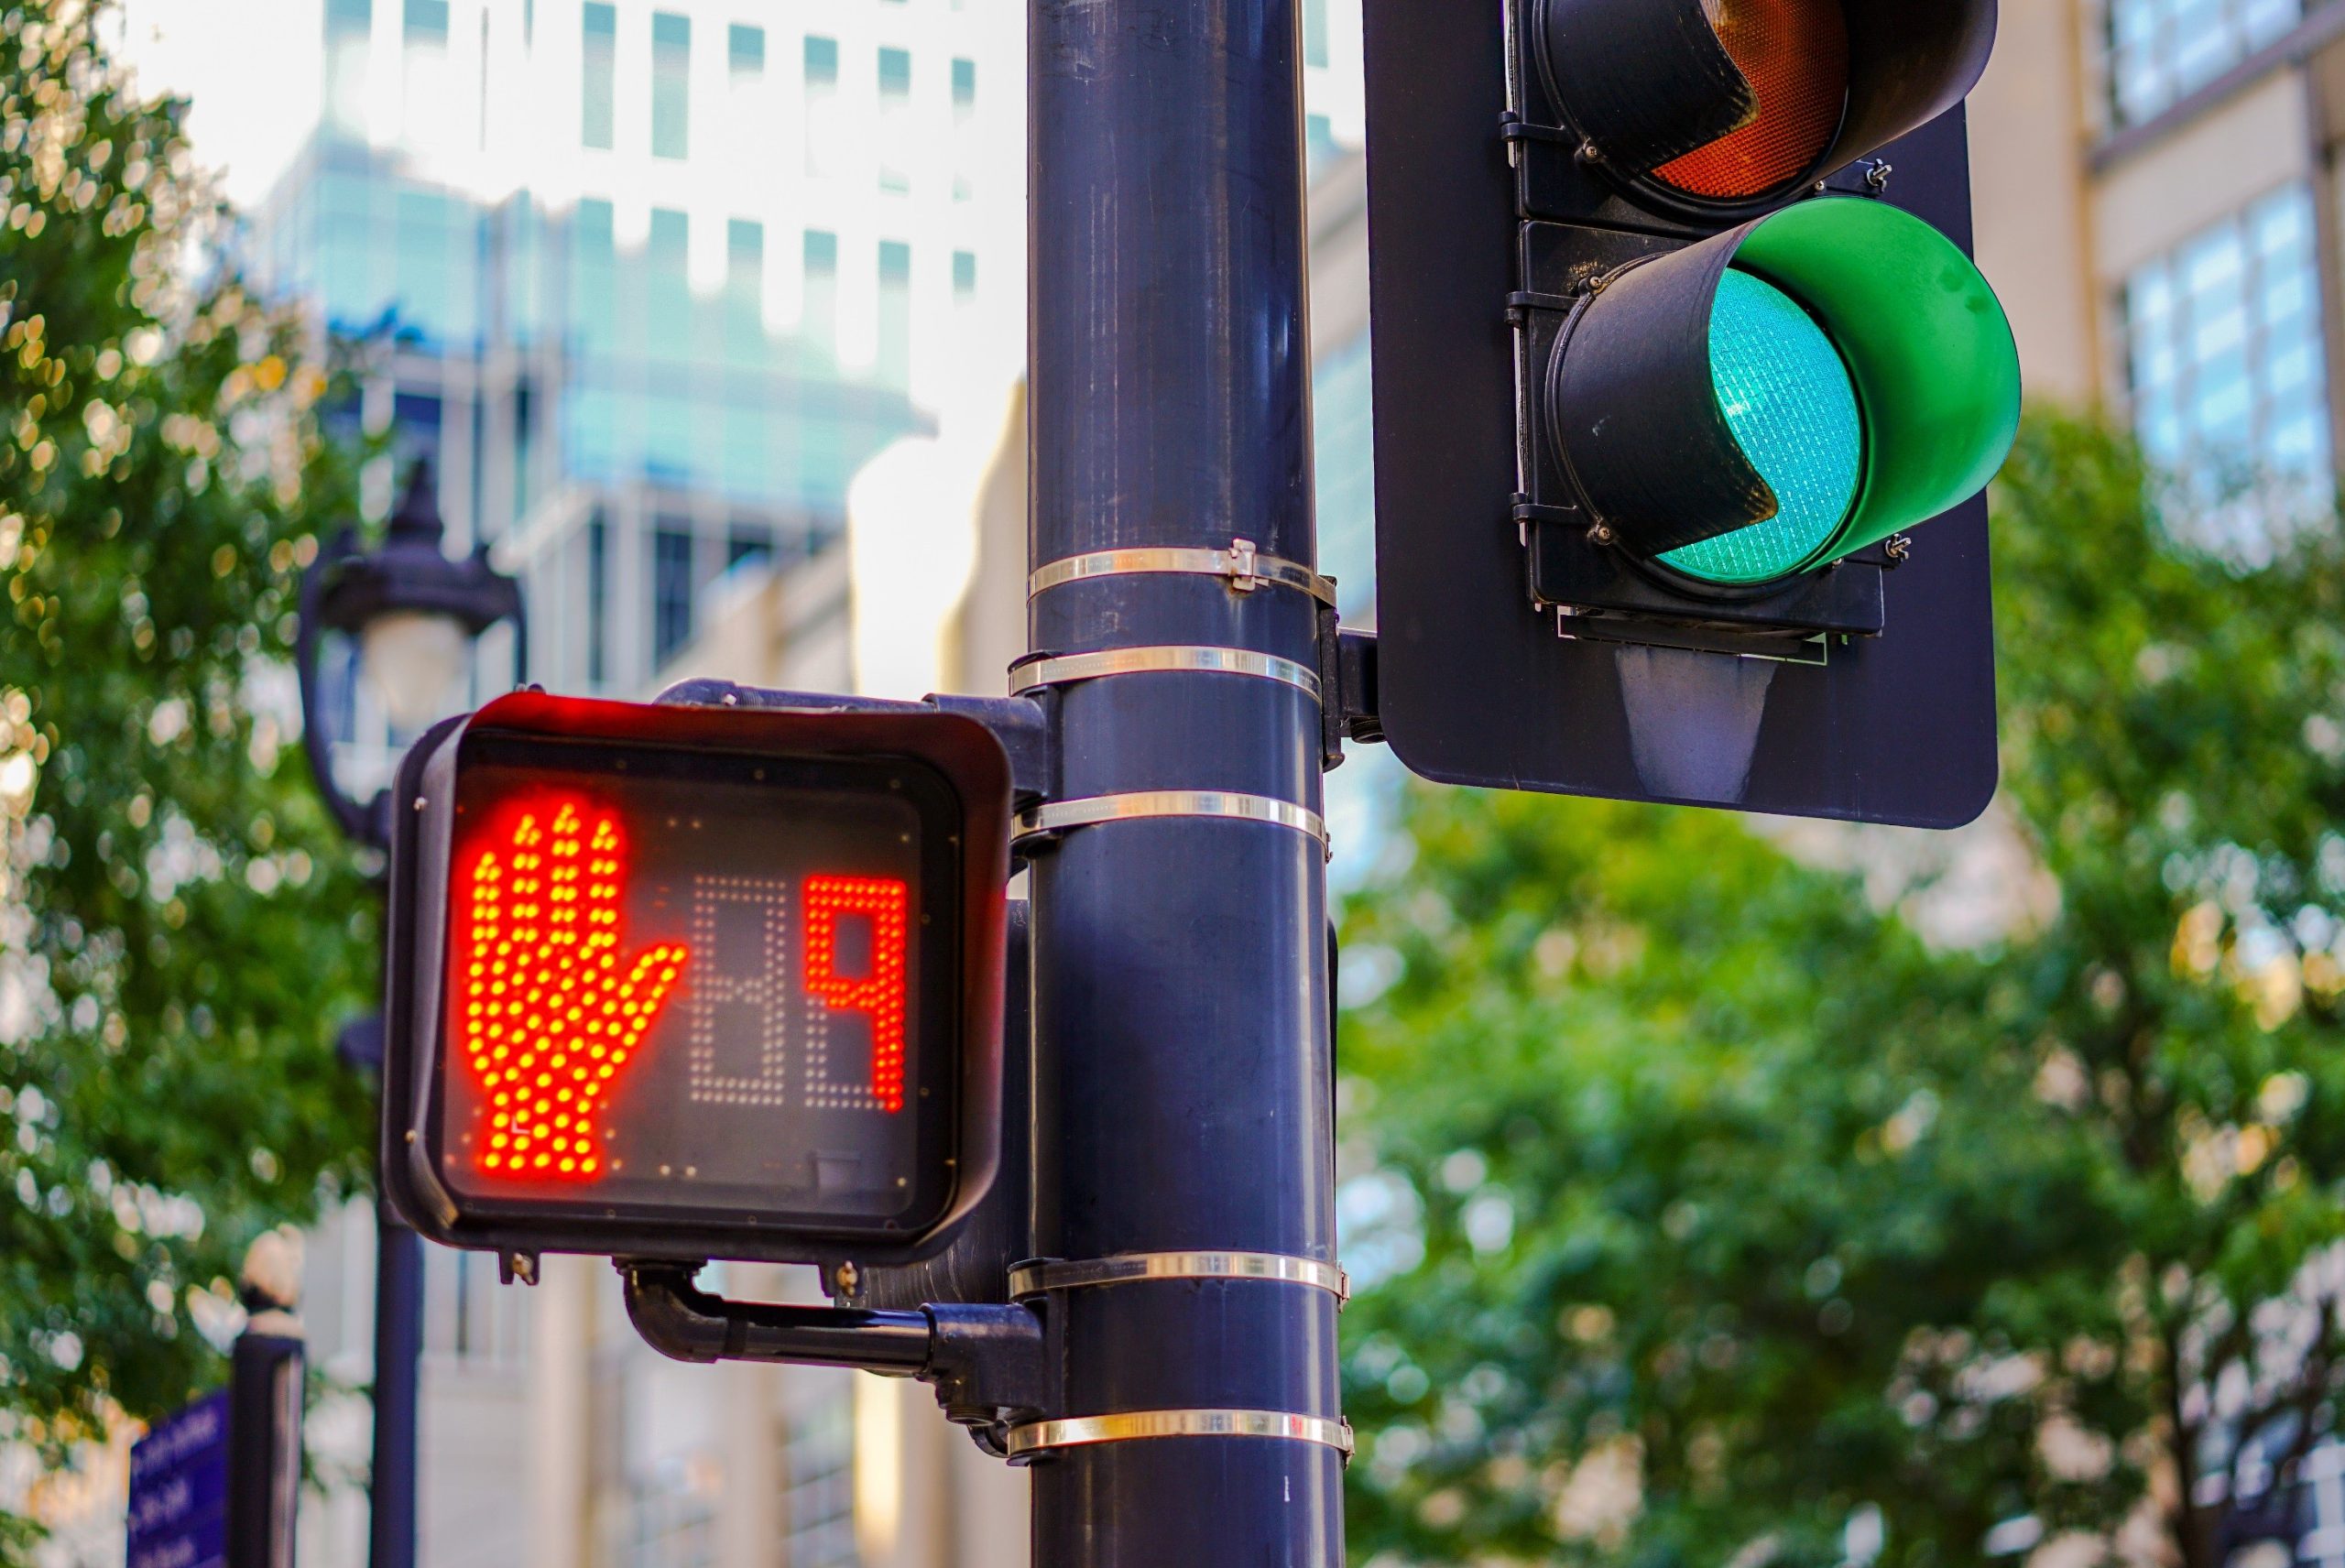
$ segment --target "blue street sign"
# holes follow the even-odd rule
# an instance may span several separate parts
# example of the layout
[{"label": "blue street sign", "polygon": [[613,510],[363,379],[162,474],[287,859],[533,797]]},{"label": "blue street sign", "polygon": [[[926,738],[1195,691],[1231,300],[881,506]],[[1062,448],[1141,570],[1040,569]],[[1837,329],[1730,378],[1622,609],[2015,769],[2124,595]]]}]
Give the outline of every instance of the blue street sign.
[{"label": "blue street sign", "polygon": [[158,1423],[131,1451],[125,1568],[224,1568],[227,1552],[227,1508],[230,1443],[230,1395],[224,1388],[201,1399]]}]

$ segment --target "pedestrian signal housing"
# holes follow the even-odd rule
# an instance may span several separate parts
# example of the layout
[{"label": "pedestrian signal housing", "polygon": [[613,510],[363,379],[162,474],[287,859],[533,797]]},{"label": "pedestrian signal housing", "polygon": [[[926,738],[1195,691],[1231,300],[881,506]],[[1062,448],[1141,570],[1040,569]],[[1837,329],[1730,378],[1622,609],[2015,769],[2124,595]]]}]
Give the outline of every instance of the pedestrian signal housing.
[{"label": "pedestrian signal housing", "polygon": [[653,1258],[882,1261],[915,1255],[982,1197],[996,1165],[1009,778],[999,743],[976,720],[934,711],[834,712],[626,704],[517,693],[436,732],[409,755],[396,797],[384,1171],[394,1205],[420,1232],[453,1246]]}]

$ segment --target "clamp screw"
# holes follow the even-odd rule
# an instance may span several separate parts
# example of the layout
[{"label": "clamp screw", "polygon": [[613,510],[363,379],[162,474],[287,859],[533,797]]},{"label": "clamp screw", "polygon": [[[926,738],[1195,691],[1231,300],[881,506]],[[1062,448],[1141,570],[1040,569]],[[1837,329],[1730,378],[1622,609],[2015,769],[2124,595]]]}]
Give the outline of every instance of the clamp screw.
[{"label": "clamp screw", "polygon": [[1877,193],[1885,191],[1894,167],[1883,160],[1874,160],[1866,171],[1865,180],[1869,187]]},{"label": "clamp screw", "polygon": [[850,1260],[839,1264],[832,1275],[834,1292],[838,1297],[850,1300],[854,1298],[861,1282],[860,1271],[855,1263]]},{"label": "clamp screw", "polygon": [[1614,529],[1609,523],[1598,522],[1590,527],[1587,536],[1590,543],[1600,547],[1609,546],[1614,543],[1617,537]]},{"label": "clamp screw", "polygon": [[1228,575],[1232,591],[1241,593],[1250,593],[1260,585],[1261,580],[1257,569],[1257,546],[1254,540],[1240,538],[1234,539],[1227,556]]},{"label": "clamp screw", "polygon": [[1604,152],[1591,138],[1583,141],[1576,150],[1575,157],[1579,163],[1590,165],[1601,164],[1606,161]]},{"label": "clamp screw", "polygon": [[1892,566],[1902,564],[1912,556],[1912,536],[1901,533],[1891,537],[1884,545],[1884,556]]}]

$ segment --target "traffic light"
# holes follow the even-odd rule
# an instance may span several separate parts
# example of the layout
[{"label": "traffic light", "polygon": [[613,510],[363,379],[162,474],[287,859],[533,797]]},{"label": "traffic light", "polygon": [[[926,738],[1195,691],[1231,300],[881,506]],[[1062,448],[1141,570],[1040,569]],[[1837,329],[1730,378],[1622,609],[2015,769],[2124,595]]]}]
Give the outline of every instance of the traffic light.
[{"label": "traffic light", "polygon": [[1371,0],[1368,8],[1369,178],[1380,580],[1380,717],[1389,740],[1416,770],[1447,780],[1944,826],[1976,816],[1994,787],[1992,655],[1981,493],[2011,448],[2020,412],[2017,351],[1994,294],[1969,258],[1968,169],[1959,104],[1985,65],[1996,26],[1994,0]]},{"label": "traffic light", "polygon": [[817,711],[623,704],[521,693],[500,699],[414,747],[396,785],[385,1100],[385,1182],[400,1214],[434,1240],[518,1254],[556,1250],[641,1258],[881,1262],[915,1256],[982,1197],[997,1165],[1009,779],[1002,746],[976,720],[933,710]]}]

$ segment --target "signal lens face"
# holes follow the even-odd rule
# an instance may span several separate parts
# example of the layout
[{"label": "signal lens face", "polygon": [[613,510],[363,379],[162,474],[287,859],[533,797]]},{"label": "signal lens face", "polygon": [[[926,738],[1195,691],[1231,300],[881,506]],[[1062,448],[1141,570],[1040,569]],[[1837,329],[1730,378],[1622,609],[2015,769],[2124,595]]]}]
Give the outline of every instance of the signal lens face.
[{"label": "signal lens face", "polygon": [[1659,559],[1693,576],[1723,583],[1765,583],[1796,569],[1830,539],[1849,516],[1862,475],[1865,435],[1853,382],[1840,354],[1812,315],[1783,292],[1752,274],[1730,269],[1724,274],[1713,306],[1709,340],[1714,392],[1735,439],[1778,498],[1778,512],[1767,521],[1665,553]]},{"label": "signal lens face", "polygon": [[928,853],[940,783],[898,761],[851,777],[826,764],[573,747],[485,737],[458,779],[435,1165],[449,1188],[472,1199],[590,1203],[600,1211],[794,1214],[878,1225],[919,1220],[940,1196],[923,1151],[942,1130],[943,1052],[922,1051],[922,1018],[935,1009],[934,971],[951,966],[926,949]]},{"label": "signal lens face", "polygon": [[1707,6],[1720,41],[1751,86],[1760,103],[1756,119],[1729,135],[1654,170],[1655,179],[1687,194],[1722,200],[1741,200],[1766,194],[1807,173],[1830,145],[1840,127],[1849,90],[1849,46],[1842,0],[1707,0]]}]

